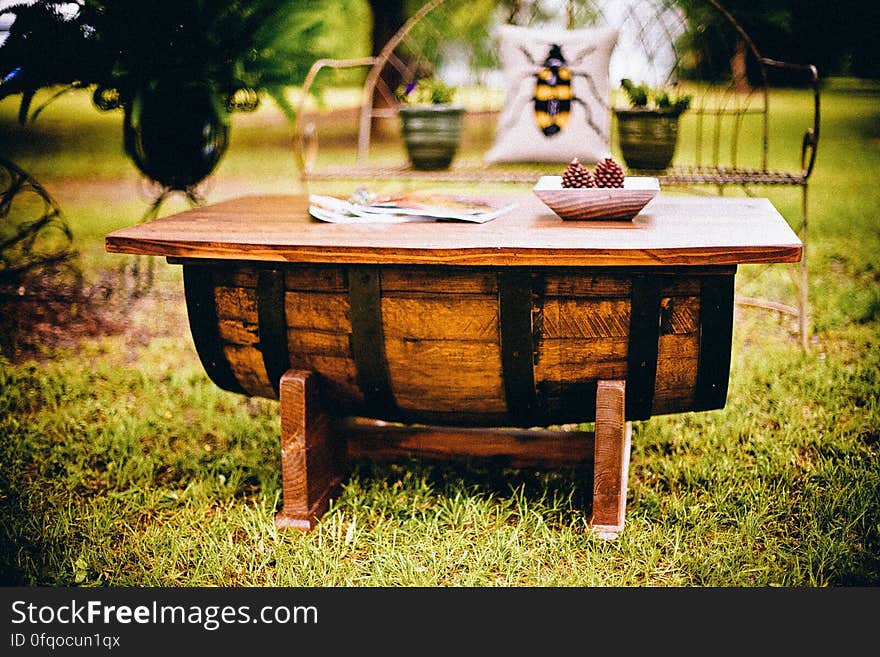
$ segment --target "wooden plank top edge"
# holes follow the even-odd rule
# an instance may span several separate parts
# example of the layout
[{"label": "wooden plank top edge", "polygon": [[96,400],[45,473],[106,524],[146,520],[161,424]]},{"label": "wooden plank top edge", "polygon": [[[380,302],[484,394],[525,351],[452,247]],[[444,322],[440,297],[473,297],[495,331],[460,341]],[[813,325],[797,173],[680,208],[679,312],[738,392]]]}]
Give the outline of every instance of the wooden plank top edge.
[{"label": "wooden plank top edge", "polygon": [[451,222],[359,225],[325,223],[309,218],[307,195],[269,195],[242,197],[195,208],[109,233],[104,240],[107,252],[186,259],[241,260],[274,262],[475,266],[660,266],[762,264],[800,261],[803,244],[768,199],[749,197],[694,197],[657,195],[633,221],[563,221],[530,193],[502,196],[518,203],[510,213],[485,224]]}]

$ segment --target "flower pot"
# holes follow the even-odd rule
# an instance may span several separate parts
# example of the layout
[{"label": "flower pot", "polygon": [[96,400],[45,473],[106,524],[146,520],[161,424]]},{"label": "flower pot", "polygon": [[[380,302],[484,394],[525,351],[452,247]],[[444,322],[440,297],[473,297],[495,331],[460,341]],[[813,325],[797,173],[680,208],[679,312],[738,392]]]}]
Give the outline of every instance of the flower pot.
[{"label": "flower pot", "polygon": [[215,168],[225,153],[228,146],[230,119],[222,96],[205,83],[198,83],[159,80],[147,84],[126,104],[123,125],[123,138],[125,151],[142,173],[151,179],[172,190],[187,190],[207,177]]},{"label": "flower pot", "polygon": [[677,145],[679,112],[650,109],[616,109],[615,113],[617,118],[619,145],[623,159],[630,169],[661,171],[669,167],[673,159]]},{"label": "flower pot", "polygon": [[401,106],[399,110],[403,136],[409,158],[413,168],[420,170],[436,170],[449,168],[456,154],[460,143],[464,108],[456,105],[432,105],[430,106]]}]

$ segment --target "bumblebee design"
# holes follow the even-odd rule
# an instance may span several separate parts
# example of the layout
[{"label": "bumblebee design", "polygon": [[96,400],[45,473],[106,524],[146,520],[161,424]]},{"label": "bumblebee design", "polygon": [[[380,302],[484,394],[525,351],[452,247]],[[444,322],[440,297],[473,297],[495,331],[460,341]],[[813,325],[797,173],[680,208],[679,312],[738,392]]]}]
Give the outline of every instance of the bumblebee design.
[{"label": "bumblebee design", "polygon": [[[586,80],[589,90],[595,99],[604,106],[605,102],[599,94],[591,77],[586,73],[573,70],[564,56],[560,44],[550,44],[548,54],[542,63],[536,62],[527,50],[520,48],[526,58],[538,71],[528,74],[535,78],[535,90],[532,98],[535,123],[545,136],[551,137],[560,133],[569,122],[573,102],[577,103],[585,110],[587,123],[595,132],[605,137],[604,132],[593,120],[592,114],[586,103],[574,95],[572,80],[578,76]],[[578,64],[596,48],[590,47],[578,54],[572,64]]]}]

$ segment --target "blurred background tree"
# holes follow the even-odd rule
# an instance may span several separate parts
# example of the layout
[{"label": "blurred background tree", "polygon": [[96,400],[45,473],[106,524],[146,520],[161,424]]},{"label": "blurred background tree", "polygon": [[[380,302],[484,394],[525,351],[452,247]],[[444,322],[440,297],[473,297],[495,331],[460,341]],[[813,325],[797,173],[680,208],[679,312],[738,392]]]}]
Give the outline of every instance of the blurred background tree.
[{"label": "blurred background tree", "polygon": [[[880,23],[880,2],[865,3],[861,0],[769,0],[759,3],[747,0],[721,0],[721,4],[740,24],[764,56],[788,62],[816,65],[822,78],[837,76],[851,76],[880,80],[880,49],[877,42],[877,27]],[[730,32],[731,26],[719,20],[720,16],[705,0],[675,0],[684,10],[688,18],[709,28],[687,34],[694,57],[690,74],[714,80],[732,74],[735,79],[747,79],[755,72],[745,70],[744,51],[729,53],[718,50],[735,41],[731,33],[718,38],[719,32]],[[803,76],[794,73],[770,82],[793,84],[804,81]],[[746,44],[737,40],[740,50]]]},{"label": "blurred background tree", "polygon": [[[243,88],[270,94],[287,114],[293,112],[284,95],[284,89],[303,80],[311,60],[327,54],[325,3],[320,0],[156,0],[133,3],[126,0],[40,0],[8,6],[5,12],[14,16],[0,54],[0,98],[22,93],[22,112],[26,115],[34,91],[50,86],[83,87],[117,91],[122,105],[147,81],[171,77],[183,80],[205,80],[230,97]],[[339,5],[352,4],[343,0],[335,0]]]},{"label": "blurred background tree", "polygon": [[[877,27],[880,23],[880,2],[865,2],[861,0],[766,0],[762,2],[751,0],[721,0],[722,6],[729,11],[751,37],[763,55],[785,61],[816,64],[823,78],[831,76],[852,76],[880,80],[880,48],[877,37]],[[376,53],[403,23],[410,16],[424,3],[419,0],[369,0],[372,17],[372,53]],[[480,34],[480,22],[488,15],[484,5],[497,6],[504,16],[530,3],[521,0],[474,0],[471,19],[465,27],[455,24],[449,26],[450,32],[466,39],[469,33]],[[691,17],[714,22],[720,26],[717,12],[704,0],[657,0],[664,3],[678,4]],[[715,67],[730,66],[733,60],[726,54],[712,51],[719,43],[693,35],[693,45],[708,54],[704,60],[716,62]],[[622,0],[597,0],[597,6]],[[798,82],[798,77],[783,81],[790,83]]]},{"label": "blurred background tree", "polygon": [[[334,54],[333,48],[343,45],[337,21],[357,0],[335,0],[339,13],[328,13],[324,0],[154,0],[134,3],[127,0],[40,0],[10,5],[3,12],[11,20],[5,40],[0,47],[0,99],[20,95],[19,121],[37,118],[44,106],[71,89],[91,89],[95,106],[101,110],[124,109],[124,146],[127,154],[144,174],[170,190],[189,191],[209,174],[225,153],[230,126],[229,113],[256,109],[263,94],[270,96],[291,120],[295,112],[288,98],[289,88],[302,82],[313,60]],[[31,107],[36,93],[49,88],[54,93],[37,107]]]},{"label": "blurred background tree", "polygon": [[[20,119],[35,118],[44,105],[30,107],[38,89],[51,89],[60,93],[77,87],[93,91],[95,105],[102,109],[123,108],[127,120],[144,122],[136,97],[158,80],[198,81],[211,87],[212,100],[191,98],[202,114],[216,113],[222,120],[228,111],[254,109],[264,94],[270,96],[290,119],[295,114],[287,94],[303,80],[311,64],[320,57],[355,57],[378,52],[401,25],[425,3],[421,0],[159,0],[132,3],[128,0],[35,0],[11,3],[0,0],[0,16],[9,26],[8,36],[0,47],[0,99],[20,95]],[[724,0],[723,5],[742,25],[764,55],[786,61],[817,64],[823,79],[838,74],[880,79],[876,26],[880,21],[880,3],[867,4],[856,0],[772,0],[757,4],[747,0]],[[442,26],[447,38],[437,42],[466,44],[471,67],[489,66],[496,55],[482,37],[488,24],[521,11],[542,12],[542,0],[477,0],[459,4]],[[744,69],[741,49],[718,51],[737,39],[716,40],[708,30],[690,33],[689,75],[712,78],[730,74],[747,81],[750,72]],[[656,0],[679,5],[689,17],[728,29],[705,0]],[[212,129],[217,138],[208,151],[214,162],[223,154],[225,126]],[[145,173],[143,149],[129,139],[125,150]],[[164,181],[174,187],[188,187],[201,173],[196,171]],[[175,96],[181,112],[190,95]],[[770,82],[792,84],[802,81],[793,77]],[[624,0],[595,0],[596,7]],[[210,170],[213,165],[208,161],[200,168]]]}]

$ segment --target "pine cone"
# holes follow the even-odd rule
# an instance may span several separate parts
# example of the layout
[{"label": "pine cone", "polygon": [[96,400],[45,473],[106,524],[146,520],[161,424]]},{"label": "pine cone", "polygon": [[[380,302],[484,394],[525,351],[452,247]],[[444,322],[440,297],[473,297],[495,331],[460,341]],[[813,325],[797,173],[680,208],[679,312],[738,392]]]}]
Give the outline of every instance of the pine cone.
[{"label": "pine cone", "polygon": [[621,188],[623,187],[625,175],[623,169],[612,158],[608,157],[596,164],[593,173],[596,187],[602,187]]},{"label": "pine cone", "polygon": [[595,183],[591,172],[579,162],[578,158],[574,158],[568,165],[562,176],[562,188],[573,188],[594,187]]}]

